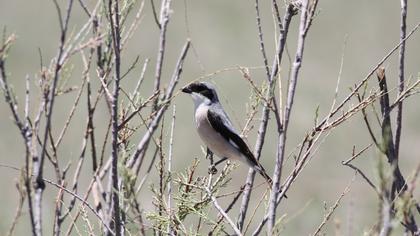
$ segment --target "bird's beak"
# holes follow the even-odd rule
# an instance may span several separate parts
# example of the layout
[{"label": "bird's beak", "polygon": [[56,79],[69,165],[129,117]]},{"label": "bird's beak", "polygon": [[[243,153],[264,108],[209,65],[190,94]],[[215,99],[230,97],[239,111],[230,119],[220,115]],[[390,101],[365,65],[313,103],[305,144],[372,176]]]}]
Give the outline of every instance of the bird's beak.
[{"label": "bird's beak", "polygon": [[192,91],[189,86],[187,86],[183,88],[182,89],[181,91],[185,93],[189,93],[188,94],[192,93]]}]

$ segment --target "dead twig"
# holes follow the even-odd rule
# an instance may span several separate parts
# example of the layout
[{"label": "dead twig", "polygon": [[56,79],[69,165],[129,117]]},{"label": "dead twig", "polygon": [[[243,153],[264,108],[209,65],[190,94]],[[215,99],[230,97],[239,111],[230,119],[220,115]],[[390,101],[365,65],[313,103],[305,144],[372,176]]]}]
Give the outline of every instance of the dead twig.
[{"label": "dead twig", "polygon": [[319,235],[319,233],[327,222],[331,217],[331,216],[339,205],[343,197],[350,191],[352,183],[355,181],[356,174],[354,176],[350,182],[341,194],[336,201],[333,206],[330,207],[328,212],[324,217],[323,221],[321,223],[312,235],[314,236]]}]

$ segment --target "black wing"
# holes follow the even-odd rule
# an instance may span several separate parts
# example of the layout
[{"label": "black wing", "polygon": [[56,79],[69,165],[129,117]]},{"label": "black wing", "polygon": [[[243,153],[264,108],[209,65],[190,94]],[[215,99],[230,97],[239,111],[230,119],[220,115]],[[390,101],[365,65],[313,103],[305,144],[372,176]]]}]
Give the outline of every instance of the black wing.
[{"label": "black wing", "polygon": [[259,165],[254,156],[247,145],[239,135],[234,131],[232,127],[228,127],[231,125],[229,124],[225,124],[224,120],[228,121],[227,120],[228,118],[223,119],[222,116],[225,114],[219,114],[216,112],[209,109],[207,115],[207,117],[212,127],[218,132],[229,142],[238,148],[241,152],[242,153],[248,157],[249,164],[253,166],[259,166]]},{"label": "black wing", "polygon": [[218,113],[209,109],[207,113],[207,117],[209,121],[211,126],[224,137],[227,141],[231,143],[239,149],[243,154],[247,156],[246,160],[250,166],[256,170],[264,177],[268,184],[271,189],[272,182],[271,178],[266,172],[262,165],[258,162],[251,151],[247,145],[239,135],[234,131],[232,126],[228,118],[224,113],[225,112]]}]

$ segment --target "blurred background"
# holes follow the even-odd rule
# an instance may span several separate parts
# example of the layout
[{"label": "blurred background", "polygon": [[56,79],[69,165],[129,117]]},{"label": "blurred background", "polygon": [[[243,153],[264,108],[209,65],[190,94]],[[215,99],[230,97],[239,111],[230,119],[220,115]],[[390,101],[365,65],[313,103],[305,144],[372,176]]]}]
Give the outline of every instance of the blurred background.
[{"label": "blurred background", "polygon": [[[294,164],[292,153],[313,125],[317,108],[321,120],[331,108],[340,67],[341,58],[344,54],[344,62],[338,94],[338,102],[347,95],[350,87],[364,78],[377,63],[399,42],[400,2],[388,0],[355,0],[351,1],[321,0],[306,42],[302,68],[299,77],[294,108],[291,118],[286,153],[290,155],[285,164],[283,179],[289,174]],[[229,68],[241,66],[250,68],[251,76],[259,85],[266,79],[259,47],[254,5],[254,1],[233,0],[225,1],[184,0],[172,2],[163,75],[163,85],[169,81],[180,51],[187,38],[191,39],[193,47],[185,63],[182,78],[178,88],[205,75]],[[354,171],[340,163],[352,156],[353,147],[360,150],[372,142],[361,115],[359,113],[330,134],[323,143],[287,194],[289,198],[281,202],[277,213],[284,216],[283,235],[307,235],[314,232],[331,206],[354,176]],[[0,27],[10,33],[16,34],[17,40],[10,52],[6,67],[17,98],[22,105],[24,94],[25,75],[30,75],[34,85],[39,78],[41,50],[44,65],[48,65],[58,49],[59,29],[56,10],[52,1],[0,0]],[[375,193],[361,177],[357,176],[348,193],[328,223],[325,231],[327,235],[334,235],[337,230],[343,235],[364,235],[378,220],[378,199]],[[125,71],[138,55],[142,63],[146,58],[150,59],[142,91],[147,98],[152,92],[159,34],[159,30],[154,22],[150,1],[145,1],[143,16],[140,25],[127,45],[122,60]],[[199,139],[193,128],[193,104],[188,96],[179,93],[173,102],[176,106],[177,118],[175,125],[174,171],[180,171],[190,165],[194,157],[203,157]],[[210,81],[216,85],[223,104],[238,129],[244,127],[246,116],[246,108],[252,89],[238,70],[234,69],[212,75]],[[406,178],[411,177],[420,160],[420,121],[419,96],[412,96],[404,102],[403,130],[400,151],[400,168]],[[0,104],[0,164],[23,167],[24,145],[20,135],[11,118],[10,111],[2,97]],[[18,203],[16,185],[19,173],[11,169],[0,168],[0,235],[6,233],[10,225]],[[59,153],[64,163],[72,159],[75,164],[80,151],[85,121],[86,110],[83,106],[77,110],[70,130]],[[420,66],[420,32],[416,32],[407,42],[405,77],[413,81],[419,78]],[[265,43],[270,66],[275,52],[274,21],[271,10],[271,1],[260,1],[260,7]],[[281,70],[283,82],[288,76],[290,63],[295,53],[299,17],[295,16],[291,24]],[[372,147],[353,163],[362,169],[372,180],[377,181],[378,152]],[[275,129],[270,129],[262,156],[262,164],[272,174],[277,141]],[[64,123],[76,93],[59,97],[53,119],[58,131]],[[46,218],[44,222],[45,234],[49,235],[52,230],[47,221],[53,217],[56,189],[47,186],[44,213]],[[398,75],[398,52],[384,63],[390,88],[395,88]],[[420,21],[420,1],[408,1],[407,33]],[[76,2],[70,20],[70,32],[76,33],[88,19]],[[97,135],[105,134],[109,114],[106,105],[102,104],[95,116]],[[79,86],[82,65],[80,57],[73,57],[69,86]],[[225,191],[234,190],[246,180],[247,167],[240,165],[233,173],[232,186]],[[25,202],[24,213],[17,226],[16,235],[28,235],[30,230]],[[142,68],[138,65],[124,81],[122,86],[128,88],[136,84]],[[144,188],[142,195],[145,210],[154,210],[150,200],[151,194],[148,188]],[[247,139],[250,146],[254,146],[258,124],[257,119]],[[80,184],[82,191],[90,179],[90,169],[87,165]],[[203,176],[207,173],[207,160],[201,159],[200,171]],[[46,163],[46,178],[54,179],[51,165]],[[256,192],[250,204],[255,204],[261,200]],[[38,90],[34,87],[33,100],[36,107]],[[415,199],[420,200],[420,189],[415,190]],[[390,99],[395,99],[397,90],[392,90]],[[232,218],[236,217],[238,210],[234,209],[231,213]],[[283,14],[284,2],[278,1]],[[65,8],[67,1],[58,1]],[[86,1],[92,7],[96,2]],[[142,136],[138,134],[133,144]],[[258,222],[253,222],[251,232]],[[150,183],[158,178],[151,177]],[[379,134],[377,125],[374,130]],[[257,182],[263,181],[257,176]]]}]

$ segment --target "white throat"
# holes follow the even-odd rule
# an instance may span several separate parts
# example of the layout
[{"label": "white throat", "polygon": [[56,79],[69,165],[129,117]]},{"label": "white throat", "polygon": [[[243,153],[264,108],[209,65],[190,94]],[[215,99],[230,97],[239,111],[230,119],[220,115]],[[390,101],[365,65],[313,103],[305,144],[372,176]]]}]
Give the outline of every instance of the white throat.
[{"label": "white throat", "polygon": [[202,105],[210,105],[211,101],[206,97],[198,93],[192,92],[194,93],[191,93],[192,98],[194,103],[195,110],[197,110],[198,107]]}]

